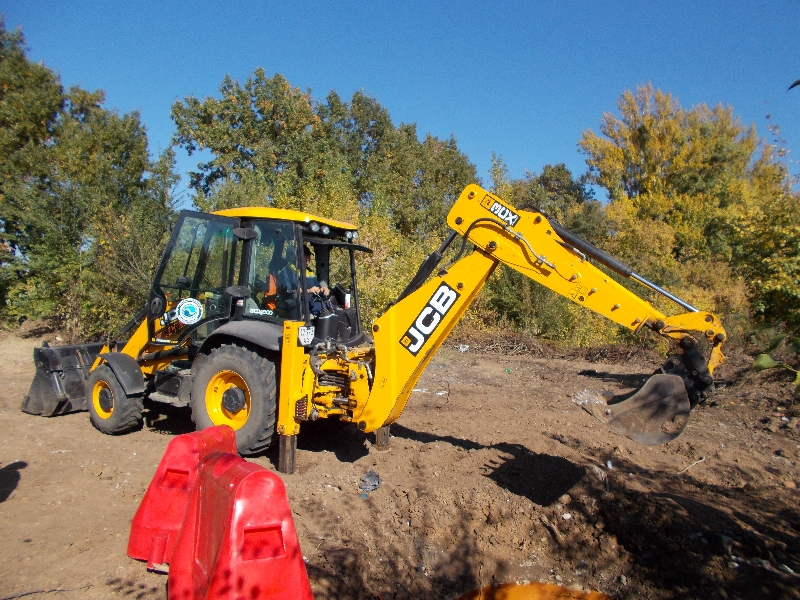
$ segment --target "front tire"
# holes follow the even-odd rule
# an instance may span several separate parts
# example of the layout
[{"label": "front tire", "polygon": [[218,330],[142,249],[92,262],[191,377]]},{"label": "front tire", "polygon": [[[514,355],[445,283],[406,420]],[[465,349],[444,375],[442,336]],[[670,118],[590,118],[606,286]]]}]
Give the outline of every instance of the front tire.
[{"label": "front tire", "polygon": [[271,361],[248,349],[234,345],[224,345],[211,351],[207,358],[196,362],[197,368],[192,372],[191,408],[192,418],[198,430],[217,425],[227,425],[233,428],[236,434],[237,449],[240,454],[247,455],[259,453],[269,447],[274,437],[277,407],[275,366]]},{"label": "front tire", "polygon": [[91,372],[86,382],[86,402],[91,422],[94,427],[103,433],[113,435],[125,433],[139,428],[142,421],[143,400],[141,396],[128,396],[123,389],[112,369],[106,364],[102,364]]}]

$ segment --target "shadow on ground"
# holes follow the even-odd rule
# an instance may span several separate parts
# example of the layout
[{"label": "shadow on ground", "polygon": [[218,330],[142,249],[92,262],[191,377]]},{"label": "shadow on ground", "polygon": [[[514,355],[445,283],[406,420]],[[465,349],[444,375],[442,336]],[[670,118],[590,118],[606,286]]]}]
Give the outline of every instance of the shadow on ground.
[{"label": "shadow on ground", "polygon": [[522,445],[503,442],[491,445],[484,445],[472,440],[457,438],[450,436],[417,431],[394,423],[391,427],[391,436],[423,443],[443,442],[467,450],[496,449],[506,455],[488,461],[484,468],[483,474],[502,488],[517,496],[524,497],[541,506],[549,506],[579,482],[585,473],[584,468],[564,458],[545,454],[534,453]]},{"label": "shadow on ground", "polygon": [[643,386],[651,376],[650,374],[616,374],[593,369],[578,371],[578,375],[591,378],[599,379],[605,382],[612,383],[616,383],[627,387],[638,388]]},{"label": "shadow on ground", "polygon": [[[422,443],[448,443],[466,450],[496,449],[499,453],[484,464],[484,474],[519,502],[524,497],[535,504],[528,534],[520,543],[547,538],[550,546],[543,555],[565,567],[571,580],[615,594],[616,598],[757,598],[800,599],[800,508],[776,492],[750,482],[738,488],[710,485],[685,474],[643,469],[625,458],[563,436],[555,439],[580,451],[586,462],[582,465],[560,457],[534,453],[519,444],[482,445],[474,441],[433,434],[393,424],[392,436]],[[423,512],[454,520],[399,535],[395,528],[380,521],[380,512],[402,514],[401,502],[387,507],[346,498],[342,510],[375,510],[375,528],[363,539],[336,539],[335,533],[327,533],[319,555],[309,562],[308,573],[319,597],[396,599],[452,597],[488,583],[487,572],[499,581],[513,575],[515,565],[491,564],[493,544],[504,543],[502,519],[481,512],[478,504],[449,499],[459,510],[447,517],[435,512],[441,501],[421,495],[415,502]],[[335,532],[335,516],[322,513],[314,514],[319,531]],[[561,506],[563,494],[569,494],[569,506]],[[561,518],[566,510],[573,514],[569,522]],[[646,493],[634,483],[646,481]],[[600,468],[613,458],[613,469]],[[451,540],[443,544],[442,529]],[[512,512],[506,519],[519,518]]]},{"label": "shadow on ground", "polygon": [[23,461],[16,461],[0,468],[0,502],[5,502],[11,495],[17,487],[21,478],[19,471],[27,467],[27,463]]},{"label": "shadow on ground", "polygon": [[[316,558],[309,560],[307,570],[315,594],[317,598],[404,600],[423,598],[451,598],[496,580],[501,581],[507,577],[508,566],[503,563],[491,563],[483,558],[470,516],[469,510],[462,510],[447,533],[447,541],[440,539],[433,527],[424,527],[415,531],[410,539],[399,536],[396,531],[372,531],[363,540],[326,537],[325,545]],[[336,528],[331,516],[321,513],[315,515],[316,527],[322,531],[332,531]],[[363,501],[350,499],[344,502],[343,510],[375,510],[372,506],[365,507]]]},{"label": "shadow on ground", "polygon": [[114,578],[107,581],[106,585],[116,595],[137,600],[143,600],[147,598],[162,598],[165,596],[166,584],[166,578],[163,586],[148,585],[131,579]]},{"label": "shadow on ground", "polygon": [[[682,598],[757,598],[798,599],[800,594],[800,511],[794,503],[786,503],[772,490],[758,487],[750,483],[740,487],[710,485],[686,475],[644,470],[620,456],[614,456],[614,469],[604,473],[607,482],[588,476],[582,484],[596,502],[570,507],[581,512],[587,521],[602,522],[606,533],[613,535],[623,557],[630,563],[632,568],[628,577],[632,584],[620,590],[619,598],[639,598],[656,588]],[[603,464],[612,458],[606,450],[588,451],[595,463]],[[638,477],[646,480],[648,491],[643,492],[631,482]]]},{"label": "shadow on ground", "polygon": [[[723,490],[711,489],[700,498],[692,481],[676,484],[672,476],[654,475],[652,480],[679,490],[662,493],[641,493],[626,486],[625,474],[610,477],[610,490],[587,474],[569,492],[573,499],[568,509],[540,506],[535,513],[553,529],[536,526],[530,531],[530,539],[553,538],[547,554],[571,571],[570,579],[605,588],[619,599],[658,598],[749,598],[800,599],[800,568],[798,536],[800,513],[795,507],[776,504],[764,521],[751,517],[760,500],[756,491],[744,499],[744,510],[730,514],[714,500]],[[447,527],[451,540],[447,545],[425,528],[414,536],[412,549],[404,551],[394,532],[383,530],[368,540],[330,540],[307,570],[319,597],[404,599],[417,598],[449,598],[488,583],[485,574],[490,573],[501,582],[512,572],[511,565],[491,564],[491,536],[499,535],[490,520],[476,526],[474,509],[466,508]],[[621,565],[626,576],[602,583],[595,576],[612,571]],[[334,529],[323,514],[318,515],[319,530]],[[558,517],[565,509],[573,513],[570,526]],[[543,495],[548,499],[563,489],[560,485]],[[515,495],[520,491],[511,486],[508,490]],[[362,505],[349,509],[368,510]]]},{"label": "shadow on ground", "polygon": [[169,404],[158,402],[154,402],[146,399],[144,403],[143,418],[145,427],[156,432],[171,435],[179,435],[195,431],[195,426],[191,418],[191,412],[189,407],[177,407]]},{"label": "shadow on ground", "polygon": [[[322,452],[332,452],[341,463],[352,463],[367,455],[369,451],[365,443],[365,436],[354,424],[340,421],[336,419],[319,419],[321,420],[304,422],[297,440],[297,449],[315,453]],[[278,445],[276,441],[260,455],[268,459],[274,468],[278,468]],[[302,469],[302,464],[298,464],[298,468]]]},{"label": "shadow on ground", "polygon": [[495,460],[489,461],[484,474],[502,488],[518,496],[524,497],[541,506],[550,506],[579,483],[586,473],[584,468],[562,457],[536,453],[519,444],[502,443],[491,446],[506,454]]}]

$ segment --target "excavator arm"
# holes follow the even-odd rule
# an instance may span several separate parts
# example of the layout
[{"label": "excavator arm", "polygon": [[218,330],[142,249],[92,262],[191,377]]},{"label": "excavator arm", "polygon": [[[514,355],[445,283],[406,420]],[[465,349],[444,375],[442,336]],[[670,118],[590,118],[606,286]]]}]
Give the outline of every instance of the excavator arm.
[{"label": "excavator arm", "polygon": [[[374,322],[374,377],[367,401],[354,401],[352,418],[365,433],[390,424],[400,416],[415,385],[429,361],[463,315],[500,262],[577,303],[635,331],[646,327],[678,343],[680,350],[636,393],[619,399],[585,391],[572,400],[618,432],[644,444],[660,444],[675,438],[684,428],[691,408],[713,391],[713,369],[725,361],[720,347],[727,334],[715,314],[700,311],[638,275],[628,266],[550,220],[536,209],[516,209],[475,184],[465,188],[448,215],[448,224],[454,231],[437,251],[430,255],[396,303]],[[687,312],[668,317],[592,264],[589,258],[673,300]],[[442,253],[460,235],[463,241],[455,259],[442,266]],[[704,359],[696,341],[704,337],[711,348],[709,360]]]}]

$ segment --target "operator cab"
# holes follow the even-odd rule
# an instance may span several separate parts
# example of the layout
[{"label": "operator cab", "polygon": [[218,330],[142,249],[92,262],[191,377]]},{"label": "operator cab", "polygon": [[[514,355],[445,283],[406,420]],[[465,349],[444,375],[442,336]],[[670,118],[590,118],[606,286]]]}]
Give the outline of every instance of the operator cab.
[{"label": "operator cab", "polygon": [[148,332],[151,344],[181,346],[190,335],[193,345],[198,347],[217,330],[227,323],[238,321],[252,321],[251,333],[257,329],[270,339],[267,345],[279,344],[283,320],[304,321],[307,327],[313,327],[314,335],[309,345],[327,342],[357,345],[366,339],[361,324],[355,270],[355,253],[372,251],[357,244],[358,233],[353,225],[312,216],[298,211],[253,207],[226,210],[211,214],[185,211],[181,213],[151,288],[148,306]]}]

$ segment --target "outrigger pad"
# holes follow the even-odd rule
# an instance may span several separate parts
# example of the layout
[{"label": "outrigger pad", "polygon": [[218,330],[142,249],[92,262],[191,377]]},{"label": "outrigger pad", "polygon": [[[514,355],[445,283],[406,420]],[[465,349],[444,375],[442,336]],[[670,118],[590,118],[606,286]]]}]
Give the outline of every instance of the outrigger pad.
[{"label": "outrigger pad", "polygon": [[675,375],[657,374],[650,378],[643,387],[628,397],[618,397],[608,392],[602,393],[589,390],[584,390],[571,398],[573,402],[618,433],[638,443],[650,446],[664,444],[678,437],[687,424],[690,411],[690,401],[682,378]]}]

